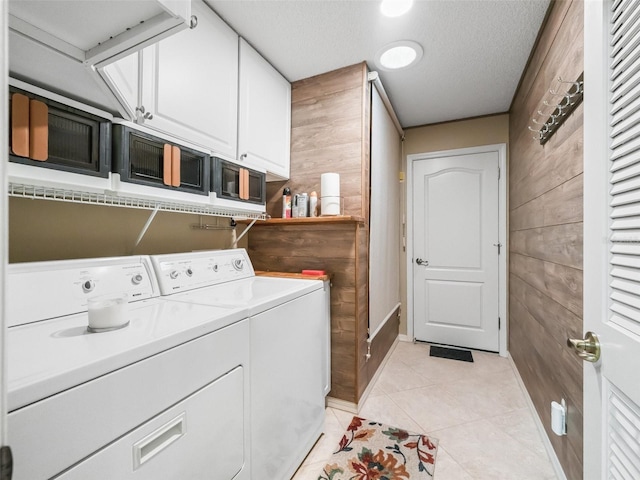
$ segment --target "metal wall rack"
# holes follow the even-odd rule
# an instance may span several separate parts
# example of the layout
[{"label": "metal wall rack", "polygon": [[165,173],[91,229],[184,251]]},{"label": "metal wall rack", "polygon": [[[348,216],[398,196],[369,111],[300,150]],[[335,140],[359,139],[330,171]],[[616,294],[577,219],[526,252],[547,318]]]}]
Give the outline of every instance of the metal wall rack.
[{"label": "metal wall rack", "polygon": [[534,133],[533,139],[544,145],[583,100],[584,88],[584,84],[583,73],[574,81],[565,81],[561,77],[557,77],[555,87],[548,90],[549,99],[544,99],[532,120],[535,127],[528,126],[528,129]]}]

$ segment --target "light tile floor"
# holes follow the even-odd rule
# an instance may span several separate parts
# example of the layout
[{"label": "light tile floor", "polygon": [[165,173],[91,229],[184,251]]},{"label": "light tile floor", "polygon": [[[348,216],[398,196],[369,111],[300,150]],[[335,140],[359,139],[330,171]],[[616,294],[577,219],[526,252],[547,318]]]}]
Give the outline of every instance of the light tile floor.
[{"label": "light tile floor", "polygon": [[[473,352],[474,363],[429,357],[429,345],[398,342],[358,416],[416,432],[425,433],[439,440],[435,474],[435,480],[530,480],[544,480],[557,479],[554,471],[509,360],[490,353]],[[324,465],[335,449],[354,414],[327,407],[324,433],[292,480],[316,480]]]}]

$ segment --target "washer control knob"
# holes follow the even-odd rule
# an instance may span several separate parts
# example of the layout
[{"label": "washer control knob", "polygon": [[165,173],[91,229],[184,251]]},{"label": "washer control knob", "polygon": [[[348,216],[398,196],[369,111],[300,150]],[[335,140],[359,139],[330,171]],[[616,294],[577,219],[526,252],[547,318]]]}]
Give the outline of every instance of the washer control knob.
[{"label": "washer control knob", "polygon": [[170,272],[170,277],[171,279],[175,279],[179,276],[179,272],[176,270],[174,270]]},{"label": "washer control knob", "polygon": [[191,277],[193,275],[193,271],[191,267],[187,268],[186,272],[187,276]]},{"label": "washer control knob", "polygon": [[244,267],[243,260],[241,259],[234,259],[232,263],[234,268],[239,271],[243,269]]},{"label": "washer control knob", "polygon": [[135,274],[132,278],[131,280],[134,285],[139,285],[143,280],[143,276],[140,274]]},{"label": "washer control knob", "polygon": [[84,281],[82,285],[82,288],[85,293],[92,292],[95,287],[95,283],[94,281],[89,279],[89,280]]},{"label": "washer control knob", "polygon": [[218,272],[219,268],[219,266],[217,263],[213,265],[213,270],[214,272]]}]

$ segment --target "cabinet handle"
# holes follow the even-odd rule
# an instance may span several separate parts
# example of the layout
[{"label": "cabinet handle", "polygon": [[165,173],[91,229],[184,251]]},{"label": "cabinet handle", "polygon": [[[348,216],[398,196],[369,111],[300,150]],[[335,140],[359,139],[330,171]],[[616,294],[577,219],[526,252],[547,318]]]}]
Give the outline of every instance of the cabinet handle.
[{"label": "cabinet handle", "polygon": [[133,445],[134,471],[146,462],[163,451],[169,446],[184,436],[186,432],[186,414],[182,413],[177,417],[171,420],[144,438]]},{"label": "cabinet handle", "polygon": [[244,192],[245,188],[244,179],[244,169],[240,167],[239,172],[239,197],[242,201],[244,198],[245,193]]},{"label": "cabinet handle", "polygon": [[11,98],[11,140],[12,150],[15,155],[23,157],[29,157],[29,98],[23,94],[14,93]]},{"label": "cabinet handle", "polygon": [[171,180],[171,185],[175,187],[179,187],[181,182],[180,174],[181,154],[180,148],[176,146],[172,146],[171,165],[172,165]]},{"label": "cabinet handle", "polygon": [[163,149],[163,183],[168,186],[172,186],[172,146],[169,144],[164,144]]},{"label": "cabinet handle", "polygon": [[29,107],[29,123],[30,127],[29,142],[29,155],[33,160],[44,161],[48,160],[48,106],[43,102],[31,99]]},{"label": "cabinet handle", "polygon": [[142,105],[135,108],[136,116],[136,121],[139,122],[146,120],[150,120],[153,119],[153,115],[151,112],[147,112],[144,106]]},{"label": "cabinet handle", "polygon": [[250,174],[249,170],[245,170],[245,200],[249,200],[250,196],[250,187],[249,189],[250,181]]},{"label": "cabinet handle", "polygon": [[244,160],[242,161],[246,160],[246,159],[248,155],[247,153],[244,153],[240,155],[240,160]]}]

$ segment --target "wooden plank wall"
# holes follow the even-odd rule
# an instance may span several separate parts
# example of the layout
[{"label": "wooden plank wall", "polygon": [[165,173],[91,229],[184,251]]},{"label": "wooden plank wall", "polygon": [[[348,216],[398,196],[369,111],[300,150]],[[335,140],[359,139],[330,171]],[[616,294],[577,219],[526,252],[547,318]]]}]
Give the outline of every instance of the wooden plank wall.
[{"label": "wooden plank wall", "polygon": [[[582,338],[583,249],[582,244],[583,198],[583,109],[580,105],[544,146],[535,141],[527,127],[544,99],[558,76],[573,81],[583,72],[583,0],[557,0],[552,3],[549,14],[513,102],[510,114],[509,214],[510,245],[509,350],[539,414],[568,479],[583,479],[582,382],[582,361],[566,347],[567,337]],[[550,403],[565,398],[568,405],[568,436],[557,437],[550,429]]]},{"label": "wooden plank wall", "polygon": [[291,179],[285,182],[269,182],[267,189],[267,212],[274,217],[282,217],[282,189],[287,186],[295,193],[316,191],[320,195],[320,174],[327,172],[340,173],[342,195],[344,199],[344,214],[360,219],[349,224],[308,221],[301,225],[279,221],[254,226],[249,235],[249,253],[256,269],[295,272],[305,268],[325,269],[333,275],[331,294],[332,324],[332,384],[330,397],[356,405],[398,335],[399,320],[394,316],[371,344],[371,357],[367,362],[369,293],[368,288],[370,156],[370,86],[365,62],[296,82],[292,86]]},{"label": "wooden plank wall", "polygon": [[340,174],[341,194],[344,198],[344,214],[368,219],[369,201],[369,141],[368,102],[369,88],[366,63],[361,63],[324,74],[294,82],[292,88],[291,170],[289,180],[285,182],[268,182],[267,187],[267,213],[273,217],[282,217],[282,192],[284,187],[289,187],[293,194],[314,191],[321,196],[320,179],[322,173],[334,172]]},{"label": "wooden plank wall", "polygon": [[[366,343],[366,315],[362,315],[363,301],[362,292],[367,289],[357,287],[367,273],[367,265],[357,261],[360,244],[367,235],[364,225],[354,222],[349,224],[267,225],[256,224],[250,234],[248,253],[256,270],[298,272],[304,268],[325,270],[332,274],[331,287],[331,343],[332,381],[331,396],[349,402],[356,403],[358,398],[358,377],[360,360],[356,346],[357,339],[364,337]],[[357,321],[359,311],[364,320],[364,336],[362,321]],[[366,296],[364,298],[364,309],[368,305]]]}]

